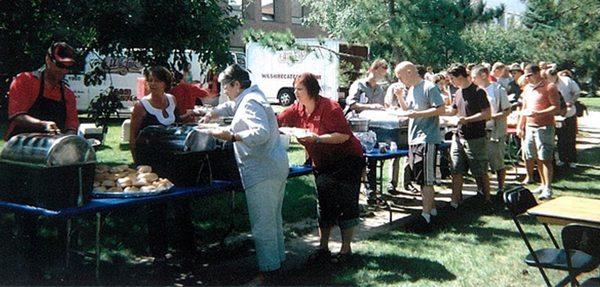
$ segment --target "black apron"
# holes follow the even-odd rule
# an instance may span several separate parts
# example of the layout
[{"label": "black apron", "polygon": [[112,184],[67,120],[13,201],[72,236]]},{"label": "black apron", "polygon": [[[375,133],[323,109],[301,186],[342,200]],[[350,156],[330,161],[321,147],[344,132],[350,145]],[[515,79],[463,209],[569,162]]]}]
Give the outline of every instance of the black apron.
[{"label": "black apron", "polygon": [[[44,76],[44,72],[39,73],[40,79],[40,86],[38,95],[35,102],[27,112],[26,114],[43,121],[53,121],[61,131],[65,132],[66,122],[66,115],[67,111],[65,98],[64,85],[63,83],[60,84],[61,96],[61,101],[55,101],[44,97],[45,81]],[[43,128],[38,128],[40,129],[23,127],[16,125],[12,131],[9,138],[15,135],[23,133],[46,132]]]}]

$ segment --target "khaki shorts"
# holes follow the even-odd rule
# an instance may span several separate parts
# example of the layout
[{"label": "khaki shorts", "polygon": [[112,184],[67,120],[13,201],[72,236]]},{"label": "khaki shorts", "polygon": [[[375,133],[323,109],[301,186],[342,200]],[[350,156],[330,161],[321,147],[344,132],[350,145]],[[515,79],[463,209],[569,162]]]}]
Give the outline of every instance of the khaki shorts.
[{"label": "khaki shorts", "polygon": [[524,143],[524,155],[526,160],[532,160],[536,159],[545,160],[550,160],[553,158],[555,147],[555,126],[549,126],[537,127],[527,126],[526,129]]},{"label": "khaki shorts", "polygon": [[452,170],[453,174],[465,174],[469,169],[474,177],[480,177],[486,174],[488,169],[488,152],[487,145],[488,141],[487,137],[483,137],[475,139],[466,140],[459,138],[456,134],[453,137],[451,148]]},{"label": "khaki shorts", "polygon": [[503,136],[496,139],[490,139],[487,144],[490,169],[491,171],[496,172],[500,170],[505,169],[505,165],[504,160],[506,149],[506,138]]}]

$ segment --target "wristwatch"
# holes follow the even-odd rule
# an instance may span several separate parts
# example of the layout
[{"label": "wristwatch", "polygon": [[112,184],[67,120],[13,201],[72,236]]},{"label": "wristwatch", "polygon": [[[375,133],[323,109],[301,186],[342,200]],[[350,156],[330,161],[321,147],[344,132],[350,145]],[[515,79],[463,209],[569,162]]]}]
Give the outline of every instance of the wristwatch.
[{"label": "wristwatch", "polygon": [[316,137],[316,142],[317,144],[322,142],[321,141],[321,140],[319,136]]},{"label": "wristwatch", "polygon": [[235,133],[232,132],[231,135],[230,141],[232,142],[236,142],[237,141],[235,137]]}]

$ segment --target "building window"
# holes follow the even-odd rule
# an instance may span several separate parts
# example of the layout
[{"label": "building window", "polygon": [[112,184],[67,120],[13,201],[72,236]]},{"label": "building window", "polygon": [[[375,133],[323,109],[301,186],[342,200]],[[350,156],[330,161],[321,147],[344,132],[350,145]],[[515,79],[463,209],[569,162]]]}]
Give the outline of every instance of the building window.
[{"label": "building window", "polygon": [[305,14],[305,7],[304,7],[300,4],[299,0],[292,0],[292,2],[291,19],[293,24],[302,24],[304,20]]},{"label": "building window", "polygon": [[232,9],[232,16],[236,16],[237,17],[242,18],[243,12],[243,0],[229,0],[228,3],[229,5]]},{"label": "building window", "polygon": [[261,3],[262,20],[265,21],[274,21],[275,19],[274,2],[273,0],[262,0]]}]

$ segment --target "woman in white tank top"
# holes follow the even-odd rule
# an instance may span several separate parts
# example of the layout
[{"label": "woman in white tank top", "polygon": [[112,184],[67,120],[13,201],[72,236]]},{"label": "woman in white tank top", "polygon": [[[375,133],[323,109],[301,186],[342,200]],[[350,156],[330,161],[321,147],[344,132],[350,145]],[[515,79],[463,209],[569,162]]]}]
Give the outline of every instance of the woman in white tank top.
[{"label": "woman in white tank top", "polygon": [[140,131],[144,128],[151,125],[162,125],[166,126],[174,124],[177,120],[176,101],[173,95],[166,93],[170,88],[173,80],[173,76],[169,70],[160,66],[148,68],[146,75],[146,80],[150,93],[139,101],[135,103],[131,118],[130,133],[130,148],[134,162],[136,162],[135,153],[135,142]]}]

